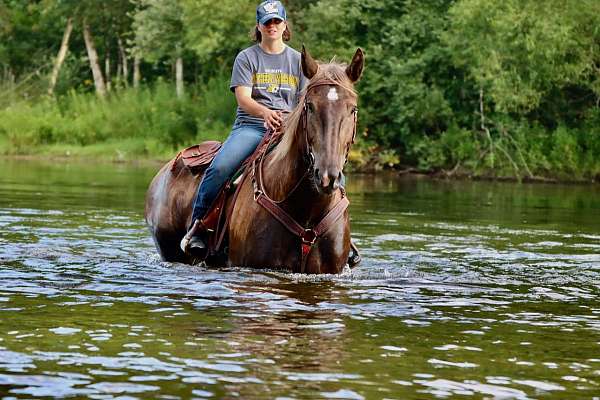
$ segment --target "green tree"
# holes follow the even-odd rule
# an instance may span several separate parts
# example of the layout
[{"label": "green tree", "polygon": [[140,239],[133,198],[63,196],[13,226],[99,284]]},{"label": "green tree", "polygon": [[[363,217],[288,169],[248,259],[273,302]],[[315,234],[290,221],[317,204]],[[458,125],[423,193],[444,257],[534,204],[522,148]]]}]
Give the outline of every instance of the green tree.
[{"label": "green tree", "polygon": [[189,48],[194,51],[202,63],[219,68],[224,66],[228,67],[233,64],[233,58],[240,49],[246,47],[250,44],[249,33],[255,24],[255,13],[256,1],[250,0],[226,0],[220,1],[217,6],[212,0],[182,0],[181,4],[184,11],[184,20],[186,27],[186,41]]},{"label": "green tree", "polygon": [[325,59],[336,54],[340,60],[347,60],[357,46],[364,48],[366,55],[365,74],[359,86],[361,97],[361,107],[360,120],[367,138],[385,146],[397,148],[409,155],[416,141],[425,134],[438,134],[452,123],[457,87],[456,80],[462,74],[453,67],[449,56],[441,43],[441,35],[447,25],[445,14],[452,1],[446,0],[372,0],[361,2],[346,0],[334,0],[314,2],[303,14],[302,22],[306,29],[305,40],[317,56]]},{"label": "green tree", "polygon": [[[599,85],[600,81],[600,3],[594,0],[570,1],[550,0],[541,5],[535,0],[510,0],[494,3],[478,0],[459,0],[449,11],[450,27],[444,35],[444,41],[456,66],[467,71],[466,79],[476,86],[469,90],[471,101],[476,98],[474,91],[478,91],[476,113],[472,113],[474,132],[482,133],[475,138],[480,142],[480,154],[472,156],[484,161],[484,165],[497,171],[500,162],[511,167],[517,177],[525,173],[531,177],[537,170],[547,174],[548,165],[553,165],[557,172],[573,173],[580,170],[583,159],[597,159],[600,155],[600,132],[594,126],[598,120],[600,97]],[[560,159],[549,155],[563,153]]]},{"label": "green tree", "polygon": [[49,53],[48,48],[56,34],[55,26],[51,20],[45,18],[43,5],[22,0],[12,0],[1,3],[0,10],[0,38],[4,56],[0,60],[17,78],[47,64]]},{"label": "green tree", "polygon": [[145,60],[156,62],[166,57],[172,61],[175,66],[176,74],[176,84],[178,97],[183,95],[183,57],[185,49],[186,24],[183,19],[183,9],[179,0],[139,0],[139,7],[133,18],[133,29],[135,33],[135,51],[141,55]]},{"label": "green tree", "polygon": [[445,38],[456,64],[467,68],[471,77],[483,88],[500,111],[524,112],[538,108],[546,95],[554,96],[553,90],[576,86],[600,97],[600,75],[598,67],[600,60],[600,2],[593,0],[570,1],[546,0],[542,6],[536,0],[509,0],[493,3],[483,0],[460,0],[450,9],[451,26]]}]

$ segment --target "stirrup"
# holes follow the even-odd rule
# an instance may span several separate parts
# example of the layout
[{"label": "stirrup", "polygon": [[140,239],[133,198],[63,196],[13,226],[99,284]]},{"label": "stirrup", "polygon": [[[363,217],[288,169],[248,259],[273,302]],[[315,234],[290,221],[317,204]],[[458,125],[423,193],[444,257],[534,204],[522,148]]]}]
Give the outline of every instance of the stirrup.
[{"label": "stirrup", "polygon": [[358,249],[356,245],[352,242],[351,243],[351,253],[348,258],[348,264],[350,268],[353,268],[357,266],[362,260],[362,258]]}]

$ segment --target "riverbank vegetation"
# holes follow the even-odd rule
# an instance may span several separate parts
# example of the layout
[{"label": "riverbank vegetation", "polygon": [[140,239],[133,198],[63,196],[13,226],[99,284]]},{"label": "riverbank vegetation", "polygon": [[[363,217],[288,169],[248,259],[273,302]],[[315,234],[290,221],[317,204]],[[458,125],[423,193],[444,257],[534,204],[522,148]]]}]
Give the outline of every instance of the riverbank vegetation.
[{"label": "riverbank vegetation", "polygon": [[[600,179],[600,3],[596,0],[565,1],[547,0],[542,8],[537,0],[507,0],[499,3],[482,0],[289,0],[285,2],[293,27],[292,47],[299,48],[303,42],[315,56],[328,61],[335,54],[340,61],[347,60],[359,45],[367,54],[366,72],[358,87],[360,95],[359,138],[351,154],[351,168],[360,169],[400,168],[449,176],[460,175],[525,179],[596,180]],[[204,140],[225,138],[233,118],[236,103],[228,88],[229,73],[236,53],[250,44],[248,33],[253,26],[256,1],[240,0],[113,0],[49,1],[4,0],[0,2],[0,151],[4,154],[31,154],[96,156],[124,160],[146,157],[169,159],[179,148]]]}]

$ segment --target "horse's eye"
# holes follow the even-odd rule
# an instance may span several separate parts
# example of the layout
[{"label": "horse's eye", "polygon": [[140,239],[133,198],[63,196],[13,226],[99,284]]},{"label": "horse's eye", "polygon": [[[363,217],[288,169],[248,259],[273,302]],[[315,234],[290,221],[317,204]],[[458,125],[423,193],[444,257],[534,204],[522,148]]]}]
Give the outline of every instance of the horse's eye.
[{"label": "horse's eye", "polygon": [[358,112],[358,107],[356,106],[352,106],[351,109],[351,114],[357,114]]},{"label": "horse's eye", "polygon": [[309,112],[313,112],[315,111],[315,107],[314,103],[310,102],[307,102],[307,108]]}]

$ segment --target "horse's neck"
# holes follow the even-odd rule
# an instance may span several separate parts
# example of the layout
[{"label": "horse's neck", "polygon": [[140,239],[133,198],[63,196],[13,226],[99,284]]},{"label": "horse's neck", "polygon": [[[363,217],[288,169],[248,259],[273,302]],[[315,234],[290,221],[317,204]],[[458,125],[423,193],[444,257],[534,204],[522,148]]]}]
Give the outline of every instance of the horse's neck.
[{"label": "horse's neck", "polygon": [[271,158],[266,160],[263,171],[263,185],[269,197],[275,201],[280,201],[286,199],[286,203],[302,204],[301,211],[306,220],[317,218],[322,214],[323,210],[328,210],[331,204],[337,196],[327,196],[318,193],[314,187],[310,175],[312,173],[304,158],[304,145],[300,142],[298,133],[291,149],[282,159],[274,160]]},{"label": "horse's neck", "polygon": [[263,168],[263,184],[269,196],[275,201],[279,201],[287,197],[294,190],[298,184],[302,185],[301,181],[306,173],[307,168],[302,157],[298,157],[290,153],[297,153],[294,151],[285,155],[285,157],[277,160],[267,159]]}]

